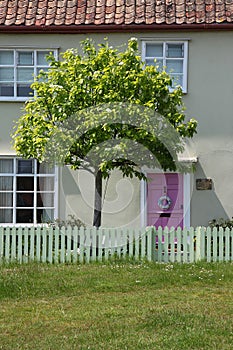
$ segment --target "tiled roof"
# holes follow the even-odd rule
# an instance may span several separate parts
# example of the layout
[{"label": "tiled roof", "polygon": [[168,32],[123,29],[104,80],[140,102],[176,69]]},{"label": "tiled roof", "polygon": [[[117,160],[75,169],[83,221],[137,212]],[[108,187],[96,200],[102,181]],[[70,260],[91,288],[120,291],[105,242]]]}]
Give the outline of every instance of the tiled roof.
[{"label": "tiled roof", "polygon": [[233,23],[233,0],[0,0],[0,28],[14,26],[29,28],[27,27],[47,28],[64,26],[71,27],[86,26],[84,27],[95,26],[98,30],[98,26],[122,26],[127,27],[138,25],[158,26],[164,25],[169,26],[174,25],[221,24],[226,24]]}]

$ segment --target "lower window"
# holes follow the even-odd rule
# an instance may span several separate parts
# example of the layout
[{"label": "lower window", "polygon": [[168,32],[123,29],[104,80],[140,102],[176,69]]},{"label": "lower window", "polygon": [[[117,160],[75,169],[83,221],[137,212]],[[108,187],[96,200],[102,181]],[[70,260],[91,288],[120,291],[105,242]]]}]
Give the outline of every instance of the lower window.
[{"label": "lower window", "polygon": [[26,160],[15,158],[0,158],[0,223],[11,224],[37,224],[50,222],[54,220],[55,198],[55,169],[47,164],[41,163],[32,159]]}]

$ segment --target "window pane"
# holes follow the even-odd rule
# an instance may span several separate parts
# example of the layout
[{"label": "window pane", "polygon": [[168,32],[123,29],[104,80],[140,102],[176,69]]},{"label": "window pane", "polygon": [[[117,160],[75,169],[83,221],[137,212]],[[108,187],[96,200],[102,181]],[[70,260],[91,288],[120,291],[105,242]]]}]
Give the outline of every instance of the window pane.
[{"label": "window pane", "polygon": [[7,68],[0,68],[0,81],[12,81],[10,82],[14,81],[14,69],[12,68],[5,67]]},{"label": "window pane", "polygon": [[33,52],[31,51],[18,51],[18,65],[33,65]]},{"label": "window pane", "polygon": [[24,84],[18,84],[17,87],[17,96],[20,97],[29,97],[27,96],[33,95],[33,91],[30,87],[31,84],[28,85]]},{"label": "window pane", "polygon": [[33,209],[19,209],[17,210],[16,211],[16,223],[33,223]]},{"label": "window pane", "polygon": [[37,207],[53,207],[54,205],[54,194],[52,193],[40,193],[38,194],[37,195]]},{"label": "window pane", "polygon": [[2,191],[13,190],[13,177],[8,176],[6,177],[1,176],[0,179],[0,190]]},{"label": "window pane", "polygon": [[17,73],[17,81],[22,82],[33,82],[33,76],[34,72],[33,68],[18,68]]},{"label": "window pane", "polygon": [[183,44],[168,44],[167,47],[167,57],[175,57],[173,58],[179,57],[183,57]]},{"label": "window pane", "polygon": [[167,72],[182,73],[183,73],[183,61],[179,60],[167,60],[166,62]]},{"label": "window pane", "polygon": [[34,194],[32,193],[17,193],[17,207],[33,207],[33,202]]},{"label": "window pane", "polygon": [[33,174],[33,160],[31,159],[17,159],[17,173],[20,174]]},{"label": "window pane", "polygon": [[37,180],[37,190],[40,191],[53,191],[54,189],[54,178],[52,177],[39,177]]},{"label": "window pane", "polygon": [[0,191],[0,207],[12,207],[13,205],[13,193],[8,193],[10,192],[1,193]]},{"label": "window pane", "polygon": [[8,84],[0,84],[0,96],[13,97],[14,95],[14,87],[12,83],[12,85]]},{"label": "window pane", "polygon": [[40,174],[54,174],[55,169],[53,168],[55,167],[50,164],[46,163],[41,163],[37,162],[37,173]]},{"label": "window pane", "polygon": [[0,209],[0,223],[12,223],[13,219],[13,210],[11,209]]},{"label": "window pane", "polygon": [[50,222],[54,220],[54,210],[52,209],[37,209],[37,223],[46,223]]},{"label": "window pane", "polygon": [[14,52],[12,51],[0,51],[0,65],[13,65],[14,63]]},{"label": "window pane", "polygon": [[152,44],[146,44],[146,57],[163,57],[163,44],[154,44],[150,43]]},{"label": "window pane", "polygon": [[26,191],[33,191],[34,187],[34,178],[32,177],[17,177],[17,185],[16,189],[17,191],[21,190]]},{"label": "window pane", "polygon": [[0,173],[13,173],[13,159],[0,159]]},{"label": "window pane", "polygon": [[48,61],[47,63],[46,56],[50,53],[47,51],[38,51],[37,54],[37,65],[40,66],[48,66]]}]

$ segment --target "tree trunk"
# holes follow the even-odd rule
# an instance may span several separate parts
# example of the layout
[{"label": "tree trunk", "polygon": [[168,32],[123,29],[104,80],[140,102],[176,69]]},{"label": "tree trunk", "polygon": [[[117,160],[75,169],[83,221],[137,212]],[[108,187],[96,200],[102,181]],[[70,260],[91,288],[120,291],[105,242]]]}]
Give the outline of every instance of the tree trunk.
[{"label": "tree trunk", "polygon": [[102,203],[102,174],[101,170],[98,170],[95,179],[95,192],[94,207],[94,211],[93,226],[100,227],[101,225],[101,221]]}]

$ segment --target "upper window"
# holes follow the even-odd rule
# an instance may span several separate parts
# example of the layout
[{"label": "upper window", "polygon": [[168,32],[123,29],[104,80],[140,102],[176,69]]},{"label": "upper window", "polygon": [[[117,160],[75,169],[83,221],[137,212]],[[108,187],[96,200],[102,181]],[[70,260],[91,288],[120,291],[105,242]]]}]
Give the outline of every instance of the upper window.
[{"label": "upper window", "polygon": [[188,42],[180,42],[176,41],[166,42],[149,41],[147,42],[143,42],[142,49],[143,60],[145,61],[147,65],[153,65],[157,66],[159,70],[165,70],[171,76],[173,83],[173,87],[180,86],[182,87],[183,92],[187,92],[187,66],[188,46]]},{"label": "upper window", "polygon": [[8,100],[15,99],[24,100],[28,97],[34,93],[30,87],[34,79],[34,76],[38,75],[39,72],[42,68],[45,72],[48,69],[49,65],[45,57],[53,50],[38,50],[6,49],[0,49],[0,100]]},{"label": "upper window", "polygon": [[42,163],[41,164],[32,159],[26,160],[15,158],[0,158],[0,224],[36,224],[49,222],[54,219],[55,201],[55,173],[54,168]]}]

